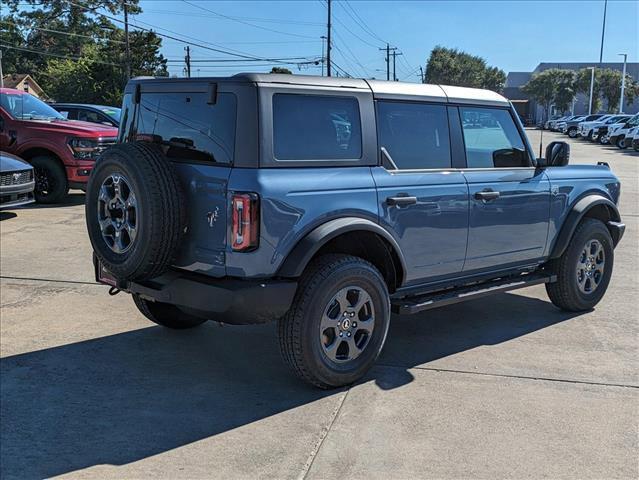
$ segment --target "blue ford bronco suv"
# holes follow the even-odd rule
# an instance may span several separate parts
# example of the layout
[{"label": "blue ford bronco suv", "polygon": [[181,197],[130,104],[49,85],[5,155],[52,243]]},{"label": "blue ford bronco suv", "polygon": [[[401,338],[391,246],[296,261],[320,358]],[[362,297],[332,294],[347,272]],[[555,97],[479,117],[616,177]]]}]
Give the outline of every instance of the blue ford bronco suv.
[{"label": "blue ford bronco suv", "polygon": [[111,285],[111,293],[129,292],[139,310],[154,323],[171,328],[191,328],[210,320],[239,325],[277,320],[282,358],[299,377],[321,388],[344,386],[361,378],[381,354],[392,313],[408,314],[489,294],[543,283],[553,304],[568,311],[590,310],[601,300],[612,276],[614,249],[625,231],[618,209],[620,182],[606,165],[568,165],[570,147],[562,141],[549,144],[542,159],[535,156],[512,104],[492,91],[447,86],[276,74],[242,74],[227,78],[167,79],[133,79],[126,85],[118,143],[101,155],[89,180],[86,203],[86,221],[93,248],[97,281]]}]

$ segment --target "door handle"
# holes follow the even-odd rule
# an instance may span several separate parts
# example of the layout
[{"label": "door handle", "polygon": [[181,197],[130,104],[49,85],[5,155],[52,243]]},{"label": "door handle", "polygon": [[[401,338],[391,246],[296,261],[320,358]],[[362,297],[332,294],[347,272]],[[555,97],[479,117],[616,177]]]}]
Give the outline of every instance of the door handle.
[{"label": "door handle", "polygon": [[386,204],[390,206],[399,206],[397,207],[415,204],[417,203],[417,197],[411,196],[399,196],[395,197],[386,197]]},{"label": "door handle", "polygon": [[487,190],[480,191],[475,193],[474,196],[475,199],[484,201],[485,202],[494,200],[500,197],[500,192],[491,190],[492,189],[485,189]]}]

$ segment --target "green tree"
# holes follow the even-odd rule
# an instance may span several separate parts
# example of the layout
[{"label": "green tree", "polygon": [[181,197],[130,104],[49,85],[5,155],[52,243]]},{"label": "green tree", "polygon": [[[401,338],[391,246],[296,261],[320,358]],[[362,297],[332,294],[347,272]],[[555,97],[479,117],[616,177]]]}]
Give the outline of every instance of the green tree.
[{"label": "green tree", "polygon": [[[42,53],[33,53],[11,48],[3,48],[3,65],[5,73],[29,73],[39,82],[49,96],[60,101],[89,102],[119,104],[126,79],[126,59],[123,29],[105,17],[94,13],[95,8],[102,8],[115,15],[120,14],[123,7],[123,0],[83,0],[84,9],[66,0],[5,0],[9,13],[0,20],[2,31],[2,43],[11,47],[36,51]],[[160,53],[161,39],[155,32],[130,31],[130,42],[132,75],[167,75],[166,61]],[[126,0],[132,14],[139,13],[138,0]],[[29,3],[32,7],[28,10],[20,9],[19,4]]]},{"label": "green tree", "polygon": [[479,88],[485,88],[496,91],[501,91],[504,87],[506,76],[502,69],[488,66],[483,58],[469,54],[459,50],[438,46],[433,49],[427,62],[424,83],[430,83]]},{"label": "green tree", "polygon": [[553,102],[555,106],[560,112],[564,113],[570,110],[573,102],[576,96],[575,83],[575,72],[570,70],[558,70],[554,75],[556,83],[556,88]]},{"label": "green tree", "polygon": [[[618,111],[620,101],[622,72],[611,69],[604,69],[599,73],[599,78],[601,93],[602,97],[607,101],[607,113],[613,113]],[[631,76],[626,73],[624,97],[624,101],[628,104],[632,104],[636,95],[636,90],[635,83]]]},{"label": "green tree", "polygon": [[554,101],[557,91],[557,85],[555,69],[550,69],[535,75],[521,88],[526,93],[544,108],[546,118],[549,118],[550,107]]},{"label": "green tree", "polygon": [[[575,82],[575,90],[579,93],[585,94],[587,98],[586,101],[590,102],[590,93],[592,73],[590,68],[586,69],[582,69],[577,72]],[[601,110],[602,104],[601,98],[602,90],[601,75],[602,69],[595,69],[592,100],[592,112],[595,113]]]},{"label": "green tree", "polygon": [[283,67],[272,67],[270,73],[289,74],[292,74],[293,72],[287,68]]}]

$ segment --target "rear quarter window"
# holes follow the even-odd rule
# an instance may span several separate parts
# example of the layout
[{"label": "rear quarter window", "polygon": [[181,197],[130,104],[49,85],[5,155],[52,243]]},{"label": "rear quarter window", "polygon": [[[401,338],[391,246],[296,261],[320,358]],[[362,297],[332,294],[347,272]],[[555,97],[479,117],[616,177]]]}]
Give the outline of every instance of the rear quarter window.
[{"label": "rear quarter window", "polygon": [[362,158],[362,138],[360,113],[357,99],[353,97],[322,95],[275,94],[273,98],[273,153],[276,160],[337,160],[358,159]]},{"label": "rear quarter window", "polygon": [[198,161],[228,164],[233,162],[236,130],[237,100],[233,93],[219,93],[215,104],[207,104],[207,93],[172,93],[142,93],[138,107],[131,103],[130,94],[124,99],[123,116],[126,131],[122,136],[130,141],[139,140],[162,144],[167,147],[166,155],[175,160]]}]

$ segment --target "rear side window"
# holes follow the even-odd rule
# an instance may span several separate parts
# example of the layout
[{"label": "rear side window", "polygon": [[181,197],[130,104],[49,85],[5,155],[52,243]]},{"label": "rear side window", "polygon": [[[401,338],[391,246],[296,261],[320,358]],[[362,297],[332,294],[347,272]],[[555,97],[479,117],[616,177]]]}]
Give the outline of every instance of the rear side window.
[{"label": "rear side window", "polygon": [[446,106],[414,103],[379,101],[377,105],[377,114],[380,146],[386,149],[399,169],[434,169],[451,167],[451,157],[447,111]]},{"label": "rear side window", "polygon": [[494,168],[525,167],[529,166],[528,155],[522,139],[509,111],[502,109],[480,108],[471,108],[461,107],[460,110],[466,151],[467,163],[468,168]]},{"label": "rear side window", "polygon": [[362,155],[361,127],[359,107],[357,99],[352,97],[316,95],[277,94],[273,95],[273,131],[274,157],[279,160],[335,160],[360,159]]},{"label": "rear side window", "polygon": [[131,130],[133,139],[149,141],[167,146],[167,156],[177,159],[207,161],[226,164],[232,162],[234,153],[237,102],[234,93],[219,93],[216,104],[208,104],[206,93],[142,93],[135,122]]}]

